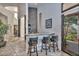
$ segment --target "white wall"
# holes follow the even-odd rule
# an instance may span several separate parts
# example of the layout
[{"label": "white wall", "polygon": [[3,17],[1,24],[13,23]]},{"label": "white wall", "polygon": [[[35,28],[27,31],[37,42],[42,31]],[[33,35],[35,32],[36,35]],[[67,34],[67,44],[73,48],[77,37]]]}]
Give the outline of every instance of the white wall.
[{"label": "white wall", "polygon": [[20,33],[22,38],[24,39],[24,34],[25,36],[24,31],[24,19],[23,18],[25,14],[26,16],[26,32],[28,35],[28,4],[26,3],[22,3],[18,5],[18,16],[20,20],[21,18],[21,25],[20,29],[21,29]]},{"label": "white wall", "polygon": [[24,17],[21,17],[20,21],[21,25],[20,26],[21,38],[23,38],[24,41]]},{"label": "white wall", "polygon": [[18,6],[18,16],[19,18],[23,16],[28,14],[27,10],[28,12],[28,4],[26,3],[20,3]]},{"label": "white wall", "polygon": [[8,22],[7,18],[4,14],[3,16],[0,12],[0,20],[5,24],[9,23]]},{"label": "white wall", "polygon": [[[60,51],[61,49],[61,4],[57,3],[46,3],[42,4],[43,3],[39,4],[38,5],[37,9],[38,7],[38,16],[39,16],[40,11],[42,14],[41,26],[42,25],[40,28],[39,23],[38,24],[38,31],[42,33],[53,33],[53,32],[60,37],[57,38],[59,39],[58,44]],[[52,18],[52,28],[48,29],[45,28],[45,20],[50,18],[51,18]],[[39,18],[38,18],[38,22],[39,22]]]}]

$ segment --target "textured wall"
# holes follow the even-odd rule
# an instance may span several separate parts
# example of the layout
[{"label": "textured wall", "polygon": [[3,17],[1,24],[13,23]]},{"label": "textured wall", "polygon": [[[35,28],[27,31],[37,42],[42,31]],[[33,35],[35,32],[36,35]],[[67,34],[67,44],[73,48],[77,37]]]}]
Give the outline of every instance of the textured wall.
[{"label": "textured wall", "polygon": [[[53,33],[54,32],[57,36],[58,34],[58,38],[59,42],[58,40],[59,49],[61,50],[61,4],[59,3],[48,3],[42,4],[43,3],[39,4],[38,5],[38,16],[39,16],[40,11],[42,13],[41,26],[41,28],[39,23],[37,24],[39,24],[38,27],[38,31],[41,33]],[[51,18],[52,18],[52,28],[46,29],[45,26],[45,20],[47,19]],[[39,17],[38,17],[38,21],[39,21]]]}]

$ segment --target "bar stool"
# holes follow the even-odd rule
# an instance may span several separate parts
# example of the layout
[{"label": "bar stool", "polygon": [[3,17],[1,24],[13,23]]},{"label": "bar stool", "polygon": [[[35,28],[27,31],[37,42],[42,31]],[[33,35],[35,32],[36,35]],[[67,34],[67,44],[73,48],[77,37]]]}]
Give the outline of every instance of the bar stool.
[{"label": "bar stool", "polygon": [[[55,52],[55,48],[57,48],[57,50],[60,50],[58,49],[58,36],[52,36],[52,38],[50,38],[51,43],[49,44],[49,52],[50,52],[50,48],[53,47],[53,52]],[[52,44],[51,44],[52,43]]]},{"label": "bar stool", "polygon": [[[29,47],[28,53],[30,54],[31,57],[31,53],[33,53],[37,52],[36,53],[37,57],[38,55],[37,47],[38,41],[38,37],[34,37],[36,38],[29,38],[29,43],[28,41]],[[32,49],[34,49],[34,51],[32,52]]]},{"label": "bar stool", "polygon": [[[48,45],[47,47],[48,41],[48,37],[43,37],[41,49],[41,53],[43,48],[46,52],[46,56],[47,55]],[[45,47],[45,48],[44,49],[44,47]]]}]

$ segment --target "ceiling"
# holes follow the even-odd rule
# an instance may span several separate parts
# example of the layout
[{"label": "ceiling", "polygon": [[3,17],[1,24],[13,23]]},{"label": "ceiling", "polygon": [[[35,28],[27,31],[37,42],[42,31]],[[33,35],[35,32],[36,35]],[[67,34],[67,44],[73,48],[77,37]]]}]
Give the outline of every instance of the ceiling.
[{"label": "ceiling", "polygon": [[64,3],[63,6],[63,10],[65,10],[79,3]]}]

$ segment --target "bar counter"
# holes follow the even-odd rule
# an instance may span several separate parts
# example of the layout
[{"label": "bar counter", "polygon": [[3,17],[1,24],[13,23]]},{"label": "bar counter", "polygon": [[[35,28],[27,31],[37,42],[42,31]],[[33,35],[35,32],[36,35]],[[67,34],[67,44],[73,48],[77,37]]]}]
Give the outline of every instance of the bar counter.
[{"label": "bar counter", "polygon": [[28,44],[29,38],[31,38],[38,37],[38,41],[37,50],[40,51],[41,47],[42,42],[41,44],[41,42],[43,38],[44,37],[48,37],[49,35],[53,35],[51,34],[41,33],[37,33],[35,34],[27,34],[26,37],[26,50],[28,50]]}]

